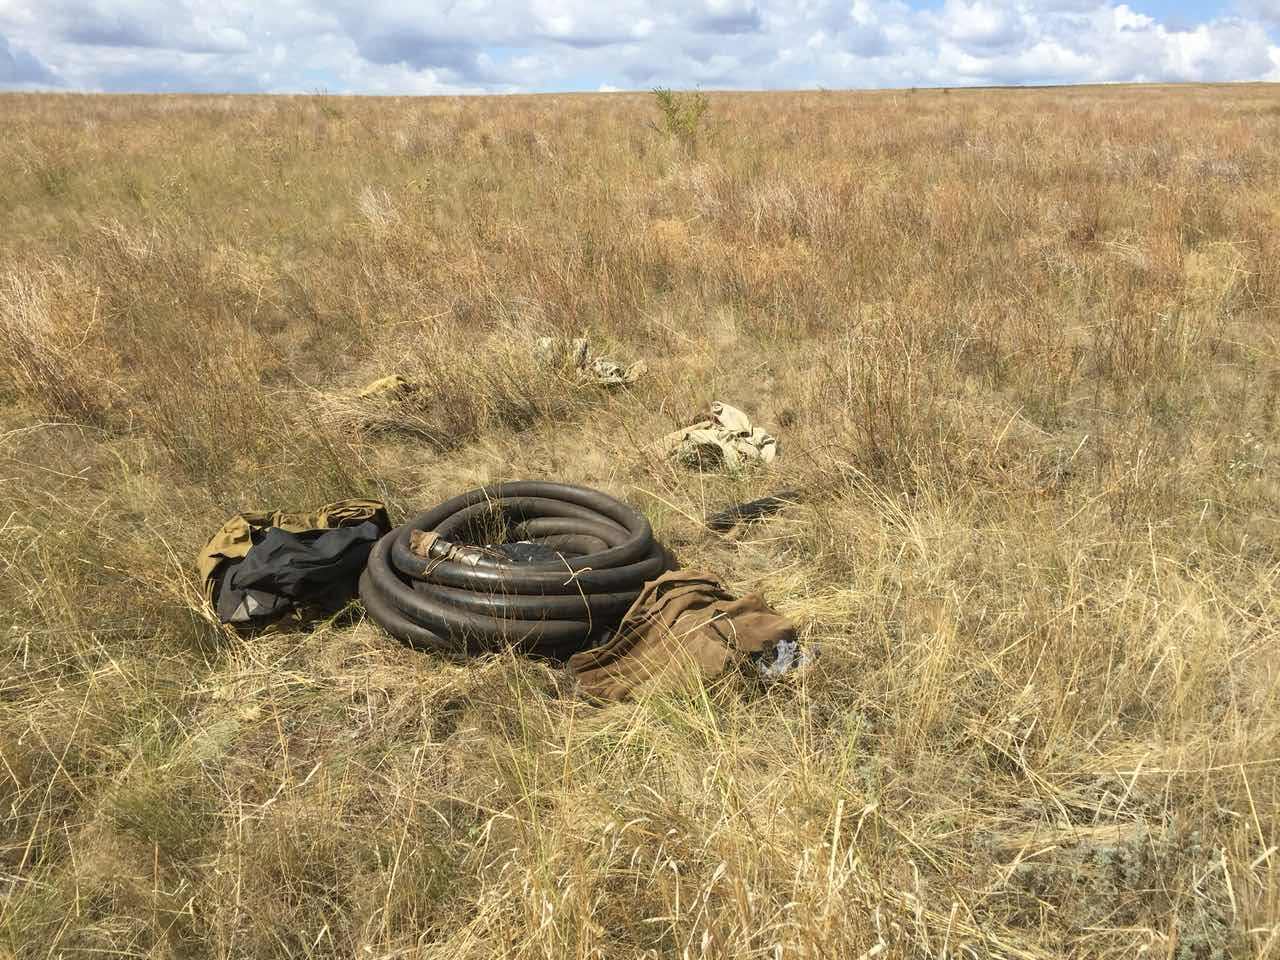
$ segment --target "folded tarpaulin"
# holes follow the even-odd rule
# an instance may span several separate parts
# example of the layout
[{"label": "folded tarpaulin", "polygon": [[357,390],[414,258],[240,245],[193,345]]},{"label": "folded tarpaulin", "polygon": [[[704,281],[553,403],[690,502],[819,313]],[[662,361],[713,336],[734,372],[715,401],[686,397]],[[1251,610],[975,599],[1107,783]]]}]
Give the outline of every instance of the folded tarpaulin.
[{"label": "folded tarpaulin", "polygon": [[[603,700],[622,700],[647,692],[682,688],[690,682],[720,676],[737,664],[758,660],[777,668],[779,648],[797,650],[794,624],[771,608],[756,594],[734,597],[718,577],[701,570],[671,571],[646,584],[613,637],[601,646],[572,655],[567,664],[587,693]],[[782,673],[801,662],[798,658],[788,658]]]},{"label": "folded tarpaulin", "polygon": [[[322,612],[337,608],[355,595],[355,584],[374,542],[391,528],[384,504],[374,500],[349,499],[333,503],[313,512],[296,513],[281,511],[246,513],[232,518],[210,539],[196,560],[206,598],[213,602],[223,622],[253,625],[269,622],[305,604],[315,604]],[[337,536],[325,537],[325,532],[345,531]]]}]

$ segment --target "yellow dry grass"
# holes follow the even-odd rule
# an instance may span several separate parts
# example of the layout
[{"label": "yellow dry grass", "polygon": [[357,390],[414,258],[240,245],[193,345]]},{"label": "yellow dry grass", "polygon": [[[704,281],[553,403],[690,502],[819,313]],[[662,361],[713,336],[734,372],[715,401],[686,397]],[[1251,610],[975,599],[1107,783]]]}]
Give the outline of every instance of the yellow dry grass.
[{"label": "yellow dry grass", "polygon": [[[1280,104],[1270,86],[713,95],[709,121],[688,144],[666,137],[648,95],[395,99],[5,96],[0,113],[0,956],[491,958],[738,957],[1280,957],[1280,528],[1276,418],[1280,392]],[[591,707],[555,668],[504,655],[462,666],[411,653],[365,621],[233,642],[201,610],[191,568],[196,549],[228,514],[263,505],[303,508],[340,496],[382,495],[398,518],[477,482],[549,477],[603,487],[642,508],[682,559],[766,594],[823,653],[806,675],[764,693],[737,681],[630,705]],[[715,400],[734,402],[782,438],[776,469],[720,478],[651,464],[642,446]],[[584,389],[529,355],[537,336],[585,336],[602,353],[647,361],[650,375],[627,392]],[[805,504],[728,538],[702,533],[690,517],[786,486],[804,490]],[[399,372],[423,385],[393,413],[354,395],[365,382]]]}]

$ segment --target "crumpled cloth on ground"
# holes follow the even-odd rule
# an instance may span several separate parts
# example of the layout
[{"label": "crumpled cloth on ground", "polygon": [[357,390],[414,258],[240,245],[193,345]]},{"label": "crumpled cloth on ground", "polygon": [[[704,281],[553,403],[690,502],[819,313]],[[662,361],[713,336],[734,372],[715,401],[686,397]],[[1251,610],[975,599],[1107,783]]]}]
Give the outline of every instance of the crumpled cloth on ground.
[{"label": "crumpled cloth on ground", "polygon": [[714,401],[709,417],[665,436],[653,445],[662,455],[688,466],[706,470],[719,468],[734,469],[752,462],[770,463],[778,456],[777,439],[759,427],[755,427],[744,412],[722,401]]},{"label": "crumpled cloth on ground", "polygon": [[[735,598],[717,576],[701,570],[671,571],[646,584],[613,636],[601,646],[575,654],[567,663],[585,692],[601,700],[625,700],[645,693],[686,689],[704,679],[718,678],[732,668],[756,663],[759,676],[773,678],[798,666],[798,645],[794,624],[768,606],[757,594]],[[783,647],[791,651],[790,656],[778,653]]]},{"label": "crumpled cloth on ground", "polygon": [[262,543],[272,529],[291,534],[300,534],[372,523],[380,536],[389,531],[390,523],[383,503],[375,500],[347,499],[329,504],[314,512],[263,511],[240,514],[227,521],[208,542],[197,557],[197,570],[201,579],[204,596],[217,607],[220,592],[227,579],[233,565],[243,561],[257,545]]},{"label": "crumpled cloth on ground", "polygon": [[648,369],[644,359],[625,365],[608,357],[592,356],[587,338],[577,338],[570,341],[548,337],[540,337],[535,345],[534,354],[541,363],[572,367],[579,382],[588,382],[607,387],[627,386],[636,382]]}]

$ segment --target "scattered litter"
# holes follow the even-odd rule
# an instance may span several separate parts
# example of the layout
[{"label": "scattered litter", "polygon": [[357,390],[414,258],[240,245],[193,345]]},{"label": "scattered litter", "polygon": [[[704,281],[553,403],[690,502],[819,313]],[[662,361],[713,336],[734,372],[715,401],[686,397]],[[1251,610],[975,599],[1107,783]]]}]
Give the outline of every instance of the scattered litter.
[{"label": "scattered litter", "polygon": [[737,408],[720,401],[715,401],[707,418],[667,435],[653,445],[664,457],[675,460],[683,465],[706,470],[722,468],[731,470],[750,463],[771,463],[778,455],[777,439],[761,428],[754,426],[748,416]]},{"label": "scattered litter", "polygon": [[579,381],[607,387],[629,386],[637,381],[648,369],[644,359],[625,365],[611,358],[591,355],[587,338],[577,338],[570,340],[547,337],[540,337],[535,345],[534,355],[543,364],[571,368]]},{"label": "scattered litter", "polygon": [[760,658],[771,666],[759,669],[760,675],[775,679],[799,666],[802,660],[793,623],[773,610],[756,594],[735,598],[717,576],[701,570],[670,571],[647,583],[608,642],[570,657],[568,663],[585,692],[602,700],[623,700],[644,693],[675,689],[704,678],[713,680],[737,665]]},{"label": "scattered litter", "polygon": [[[370,618],[410,645],[433,652],[475,654],[507,647],[566,664],[586,694],[598,700],[623,700],[647,693],[679,690],[739,670],[768,683],[786,677],[810,662],[817,653],[799,645],[794,624],[755,594],[735,597],[718,577],[705,571],[673,569],[677,562],[655,539],[645,517],[599,491],[542,481],[500,484],[459,495],[392,532],[384,504],[374,500],[342,500],[313,513],[260,512],[234,516],[210,539],[197,560],[206,595],[221,621],[243,630],[264,629],[288,618],[297,624],[334,613],[359,594]],[[495,537],[476,524],[490,514],[502,518],[513,539],[502,543],[467,543],[441,537],[441,527],[455,536]],[[755,517],[792,501],[788,492],[732,508],[736,518]],[[716,403],[716,419],[751,437],[752,427],[738,410]]]}]

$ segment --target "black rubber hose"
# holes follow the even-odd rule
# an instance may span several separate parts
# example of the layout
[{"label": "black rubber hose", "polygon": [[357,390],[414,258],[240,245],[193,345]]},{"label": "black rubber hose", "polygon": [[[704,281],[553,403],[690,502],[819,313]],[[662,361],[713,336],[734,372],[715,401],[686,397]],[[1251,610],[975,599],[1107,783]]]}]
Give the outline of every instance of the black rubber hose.
[{"label": "black rubber hose", "polygon": [[[600,491],[559,483],[527,481],[495,485],[462,494],[394,529],[376,544],[360,581],[360,595],[369,616],[395,637],[416,648],[449,655],[473,654],[512,646],[528,654],[563,659],[616,625],[644,586],[669,566],[669,557],[653,537],[649,523],[639,512]],[[477,547],[485,538],[478,530],[497,521],[508,531],[508,538],[546,544],[558,552],[555,560],[516,562]],[[415,531],[439,536],[424,558],[412,550]]]}]

